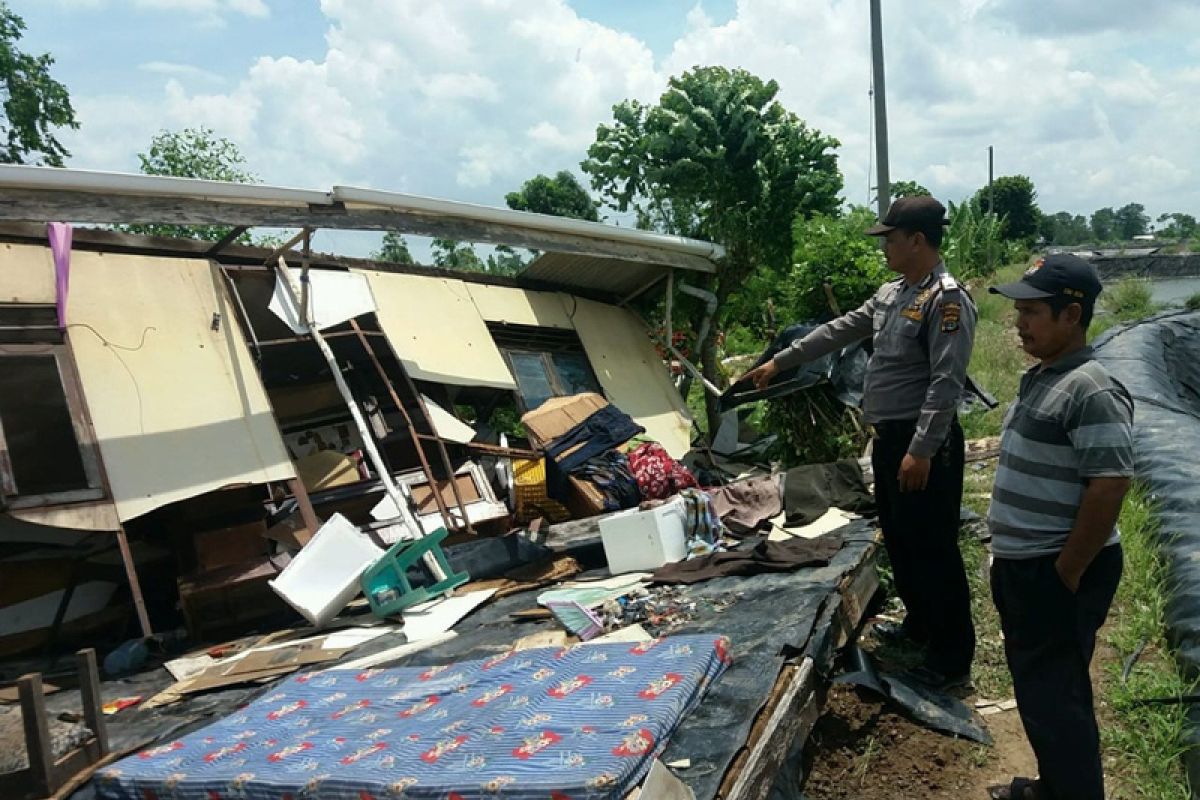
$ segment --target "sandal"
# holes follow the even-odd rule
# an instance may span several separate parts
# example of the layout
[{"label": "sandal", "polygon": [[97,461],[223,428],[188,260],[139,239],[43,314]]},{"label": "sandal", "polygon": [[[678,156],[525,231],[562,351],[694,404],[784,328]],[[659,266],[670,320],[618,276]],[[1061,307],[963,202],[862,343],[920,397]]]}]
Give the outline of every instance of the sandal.
[{"label": "sandal", "polygon": [[1009,784],[998,784],[987,787],[990,800],[1038,800],[1042,797],[1038,780],[1019,777],[1014,777]]}]

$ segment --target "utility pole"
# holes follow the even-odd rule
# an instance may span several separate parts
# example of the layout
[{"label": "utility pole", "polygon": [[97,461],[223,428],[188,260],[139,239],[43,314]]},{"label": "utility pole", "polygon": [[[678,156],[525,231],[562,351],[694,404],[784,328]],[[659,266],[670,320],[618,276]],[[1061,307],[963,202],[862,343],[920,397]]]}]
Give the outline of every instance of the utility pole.
[{"label": "utility pole", "polygon": [[989,145],[988,148],[988,214],[994,214],[994,190],[993,186],[994,174],[994,159],[993,146]]},{"label": "utility pole", "polygon": [[877,171],[877,193],[879,217],[882,221],[890,206],[890,188],[888,150],[888,138],[882,28],[881,17],[881,0],[870,0],[871,33],[873,76],[873,92],[875,119],[875,128]]}]

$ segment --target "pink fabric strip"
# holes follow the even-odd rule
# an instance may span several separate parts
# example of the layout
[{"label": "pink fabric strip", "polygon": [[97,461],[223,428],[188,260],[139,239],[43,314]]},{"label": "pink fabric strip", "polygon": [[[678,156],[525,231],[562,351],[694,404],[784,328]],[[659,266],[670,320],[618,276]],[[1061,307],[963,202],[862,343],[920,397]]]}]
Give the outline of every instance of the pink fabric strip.
[{"label": "pink fabric strip", "polygon": [[54,260],[55,268],[56,302],[59,329],[65,329],[67,323],[66,316],[69,287],[70,258],[72,243],[72,228],[68,223],[56,222],[49,222],[47,226],[48,237]]}]

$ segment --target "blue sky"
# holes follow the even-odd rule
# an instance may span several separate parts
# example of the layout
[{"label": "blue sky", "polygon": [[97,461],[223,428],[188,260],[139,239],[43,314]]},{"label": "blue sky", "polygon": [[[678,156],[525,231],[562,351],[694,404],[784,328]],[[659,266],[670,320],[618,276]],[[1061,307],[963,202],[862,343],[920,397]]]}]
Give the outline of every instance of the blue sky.
[{"label": "blue sky", "polygon": [[[867,202],[871,145],[866,2],[854,0],[321,0],[9,0],[28,25],[24,48],[56,56],[55,74],[71,91],[83,127],[63,137],[72,152],[71,167],[130,170],[156,130],[206,124],[239,144],[254,171],[270,183],[325,188],[338,182],[494,204],[533,173],[575,168],[612,104],[627,97],[654,101],[670,76],[698,63],[738,66],[780,81],[780,100],[814,127],[838,137],[847,202]],[[1043,210],[1087,213],[1098,207],[1140,201],[1154,214],[1178,209],[1200,215],[1195,174],[1200,154],[1195,97],[1200,86],[1200,5],[1188,0],[1141,0],[1134,18],[1123,0],[1059,3],[1027,0],[884,0],[893,178],[916,178],[945,199],[960,200],[986,180],[986,145],[996,145],[998,174],[1028,174],[1038,187]]]}]

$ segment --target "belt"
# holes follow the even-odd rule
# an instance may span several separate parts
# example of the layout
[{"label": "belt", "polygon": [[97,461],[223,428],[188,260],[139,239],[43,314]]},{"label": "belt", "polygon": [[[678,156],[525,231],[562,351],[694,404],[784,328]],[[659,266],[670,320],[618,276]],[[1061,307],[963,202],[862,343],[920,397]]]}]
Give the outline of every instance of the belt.
[{"label": "belt", "polygon": [[917,420],[885,420],[874,423],[868,423],[867,428],[872,438],[879,439],[891,436],[906,434],[911,436],[917,424]]}]

